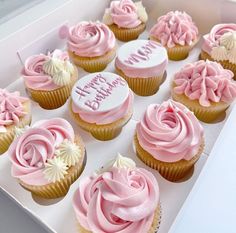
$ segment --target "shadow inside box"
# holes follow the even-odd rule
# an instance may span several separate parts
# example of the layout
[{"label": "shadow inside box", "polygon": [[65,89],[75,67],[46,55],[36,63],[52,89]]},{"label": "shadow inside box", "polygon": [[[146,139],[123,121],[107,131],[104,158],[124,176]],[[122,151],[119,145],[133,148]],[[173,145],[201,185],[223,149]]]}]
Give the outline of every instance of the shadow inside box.
[{"label": "shadow inside box", "polygon": [[61,201],[65,198],[65,196],[60,198],[52,199],[44,199],[33,194],[32,195],[32,199],[38,204],[44,206],[49,206],[57,203]]}]

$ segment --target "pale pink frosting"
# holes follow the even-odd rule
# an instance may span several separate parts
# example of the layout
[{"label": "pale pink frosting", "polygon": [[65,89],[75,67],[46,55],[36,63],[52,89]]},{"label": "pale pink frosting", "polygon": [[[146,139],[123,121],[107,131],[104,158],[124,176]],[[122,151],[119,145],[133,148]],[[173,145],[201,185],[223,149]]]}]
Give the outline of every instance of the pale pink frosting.
[{"label": "pale pink frosting", "polygon": [[86,111],[78,107],[73,103],[72,104],[72,109],[74,113],[78,113],[81,119],[87,122],[91,123],[95,123],[98,125],[109,124],[114,122],[120,119],[126,115],[132,109],[133,105],[133,92],[130,90],[129,94],[127,98],[122,105],[109,111],[104,112]]},{"label": "pale pink frosting", "polygon": [[48,159],[54,158],[54,153],[60,143],[65,139],[69,140],[74,141],[74,132],[72,126],[66,120],[59,118],[55,118],[48,120],[43,120],[38,122],[28,129],[11,144],[9,151],[10,159],[12,163],[12,176],[21,180],[26,183],[30,185],[45,185],[51,182],[44,178],[43,170]]},{"label": "pale pink frosting", "polygon": [[[168,62],[168,57],[166,52],[165,58],[162,62],[158,62],[154,65],[150,67],[138,66],[134,64],[125,62],[122,59],[122,54],[119,54],[119,51],[118,54],[115,60],[115,66],[119,69],[126,75],[129,77],[133,77],[134,78],[138,77],[147,78],[161,75],[165,72]],[[140,54],[130,54],[132,60],[139,60],[144,61],[149,59],[147,53],[146,55],[146,51],[141,51],[142,48],[133,48],[138,50]],[[155,52],[158,56],[158,52],[157,48],[162,46],[161,44],[154,41],[147,41],[147,43],[151,49],[151,46],[154,54]],[[152,51],[149,48],[148,51]],[[128,43],[132,43],[132,40],[131,42]]]},{"label": "pale pink frosting", "polygon": [[144,233],[149,231],[153,220],[154,212],[158,205],[159,201],[159,189],[158,184],[154,176],[145,169],[139,168],[131,170],[125,169],[112,168],[111,170],[102,174],[88,178],[88,177],[82,179],[80,183],[79,187],[74,196],[73,206],[79,223],[86,229],[95,233]]},{"label": "pale pink frosting", "polygon": [[218,62],[206,61],[201,60],[194,63],[184,66],[180,71],[175,74],[174,81],[175,85],[174,92],[177,94],[185,94],[189,99],[194,100],[198,100],[200,105],[207,107],[211,105],[212,102],[218,102],[222,101],[227,103],[231,102],[235,99],[236,95],[236,83],[233,79],[234,74],[230,70],[224,69]]},{"label": "pale pink frosting", "polygon": [[110,51],[115,47],[115,43],[116,43],[114,34],[113,33],[105,24],[98,22],[81,22],[76,25],[70,28],[69,32],[69,36],[67,44],[68,45],[68,49],[73,52],[77,55],[83,57],[94,57],[101,56]]},{"label": "pale pink frosting", "polygon": [[122,28],[134,28],[141,24],[142,23],[138,16],[137,12],[137,8],[135,4],[134,4],[132,0],[123,0],[119,1],[112,1],[110,5],[111,16],[112,18],[113,23]]},{"label": "pale pink frosting", "polygon": [[23,106],[23,103],[30,100],[27,98],[21,97],[19,92],[15,92],[11,93],[4,89],[0,89],[0,133],[3,133],[7,131],[6,126],[12,125],[13,123],[16,127],[17,126],[20,120],[20,118],[24,116],[29,113],[26,112]]},{"label": "pale pink frosting", "polygon": [[182,160],[190,160],[197,154],[203,139],[203,129],[199,122],[193,113],[180,103],[171,100],[158,104],[153,104],[149,105],[144,115],[142,120],[138,123],[136,128],[137,132],[138,141],[142,148],[148,152],[156,159],[165,162],[174,162]]},{"label": "pale pink frosting", "polygon": [[22,71],[22,73],[25,83],[26,87],[27,87],[34,90],[45,90],[45,91],[58,89],[60,86],[56,85],[53,81],[52,76],[44,72],[43,67],[44,63],[48,61],[51,57],[56,58],[57,58],[64,61],[68,60],[69,62],[69,58],[68,53],[57,49],[53,52],[46,55],[44,54],[34,55],[28,58],[25,62],[24,67]]},{"label": "pale pink frosting", "polygon": [[150,31],[150,35],[157,39],[161,42],[161,44],[169,48],[171,48],[177,45],[182,45],[180,46],[188,45],[192,45],[193,42],[197,40],[198,36],[198,29],[192,20],[192,19],[187,13],[178,11],[170,11],[165,15],[158,18],[157,22],[152,28]]},{"label": "pale pink frosting", "polygon": [[228,32],[231,32],[236,31],[236,24],[217,24],[211,29],[210,33],[207,34],[203,36],[203,39],[202,50],[208,53],[208,54],[212,54],[211,53],[213,47],[218,47],[219,45],[220,40],[219,42],[221,36]]}]

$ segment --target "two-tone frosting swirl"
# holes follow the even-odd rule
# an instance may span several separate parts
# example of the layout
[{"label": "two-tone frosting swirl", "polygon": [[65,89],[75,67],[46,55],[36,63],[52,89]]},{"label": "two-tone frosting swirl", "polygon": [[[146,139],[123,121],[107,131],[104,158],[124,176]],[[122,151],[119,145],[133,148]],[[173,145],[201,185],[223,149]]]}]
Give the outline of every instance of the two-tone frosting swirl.
[{"label": "two-tone frosting swirl", "polygon": [[72,64],[69,62],[69,58],[68,53],[60,50],[56,50],[46,55],[44,54],[34,55],[30,57],[25,61],[24,68],[22,72],[26,87],[35,90],[41,90],[43,91],[54,90],[60,87],[69,83],[70,82],[70,78],[74,71]]},{"label": "two-tone frosting swirl", "polygon": [[203,139],[203,129],[194,114],[188,110],[185,106],[179,103],[170,100],[159,104],[153,104],[149,105],[144,115],[142,120],[138,123],[136,128],[138,141],[142,148],[151,154],[155,159],[165,162],[174,162],[182,160],[189,160],[197,154]]},{"label": "two-tone frosting swirl", "polygon": [[175,74],[174,79],[174,92],[177,94],[182,94],[186,95],[189,99],[194,100],[198,100],[200,105],[207,107],[213,102],[217,103],[222,101],[228,103],[232,102],[236,96],[236,83],[233,79],[233,73],[229,70],[223,68],[220,63],[209,61],[210,60],[204,61],[201,60],[191,64],[185,65],[180,71]]},{"label": "two-tone frosting swirl", "polygon": [[27,98],[21,97],[19,92],[15,92],[11,93],[4,89],[0,89],[0,133],[3,133],[7,131],[6,127],[10,125],[14,124],[17,126],[20,121],[20,118],[28,114],[24,108],[23,103],[30,100]]},{"label": "two-tone frosting swirl", "polygon": [[79,224],[89,231],[99,233],[109,232],[114,233],[141,233],[148,232],[152,223],[155,210],[157,208],[159,201],[159,190],[157,182],[154,176],[146,170],[142,168],[136,168],[130,169],[113,167],[109,170],[99,175],[96,175],[82,179],[79,188],[75,193],[73,204]]},{"label": "two-tone frosting swirl", "polygon": [[198,29],[192,20],[192,19],[187,13],[178,11],[171,11],[166,14],[158,18],[157,22],[152,28],[150,31],[150,36],[155,38],[156,39],[161,42],[161,44],[169,48],[171,48],[177,45],[179,45],[183,46],[187,45],[191,46],[198,38]]},{"label": "two-tone frosting swirl", "polygon": [[67,41],[68,49],[73,52],[77,55],[83,57],[94,57],[101,56],[115,48],[115,37],[113,33],[105,24],[98,22],[87,22],[83,21],[85,22],[81,22],[74,26],[70,28],[69,32],[68,43]]},{"label": "two-tone frosting swirl", "polygon": [[214,60],[219,61],[228,60],[235,65],[236,61],[236,54],[235,56],[236,50],[236,24],[217,24],[211,29],[210,33],[203,36],[203,39],[202,50],[210,55]]},{"label": "two-tone frosting swirl", "polygon": [[30,185],[44,185],[50,183],[50,180],[46,179],[44,173],[44,169],[47,162],[48,161],[54,158],[56,150],[60,144],[66,139],[71,140],[73,143],[74,137],[74,132],[72,127],[66,120],[59,118],[53,118],[55,119],[39,121],[30,128],[28,129],[14,141],[10,147],[9,151],[10,159],[12,163],[12,176],[18,178],[22,181]]},{"label": "two-tone frosting swirl", "polygon": [[143,22],[145,23],[147,20],[147,15],[145,9],[142,4],[141,2],[135,3],[131,0],[123,0],[119,1],[112,1],[110,5],[110,8],[106,9],[103,19],[104,23],[108,25],[113,24],[113,23],[122,28],[134,28],[141,24]]}]

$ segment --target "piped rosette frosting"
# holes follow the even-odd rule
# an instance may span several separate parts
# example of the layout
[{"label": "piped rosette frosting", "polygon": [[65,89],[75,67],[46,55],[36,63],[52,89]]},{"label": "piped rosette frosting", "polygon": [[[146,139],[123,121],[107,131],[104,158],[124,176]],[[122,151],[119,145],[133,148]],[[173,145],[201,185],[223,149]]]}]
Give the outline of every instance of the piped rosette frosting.
[{"label": "piped rosette frosting", "polygon": [[24,106],[24,103],[29,102],[29,98],[21,97],[19,92],[9,92],[5,89],[0,89],[0,133],[4,133],[7,132],[7,127],[13,125],[18,126],[19,122],[20,124],[20,119],[28,114],[29,114]]},{"label": "piped rosette frosting", "polygon": [[214,26],[211,30],[209,34],[204,35],[203,39],[202,50],[211,56],[214,60],[218,61],[222,61],[227,60],[231,63],[236,64],[236,24],[219,24]]},{"label": "piped rosette frosting", "polygon": [[150,154],[156,159],[163,162],[168,162],[173,163],[182,160],[190,160],[196,155],[197,155],[200,147],[203,142],[203,129],[199,122],[192,112],[188,110],[185,106],[172,100],[167,101],[160,104],[153,104],[149,105],[142,119],[137,125],[136,129],[137,137],[139,143],[142,148]]},{"label": "piped rosette frosting", "polygon": [[115,37],[112,31],[104,24],[97,21],[98,22],[91,22],[83,21],[74,26],[73,26],[69,29],[69,33],[67,45],[69,50],[70,51],[81,57],[98,57],[103,55],[109,52],[113,49],[115,48],[116,42]]},{"label": "piped rosette frosting", "polygon": [[12,163],[12,176],[19,179],[26,184],[39,186],[57,182],[64,178],[67,173],[69,168],[73,166],[83,158],[83,149],[75,143],[75,135],[72,126],[65,120],[61,118],[56,118],[48,120],[42,120],[37,122],[33,126],[19,132],[16,138],[10,147],[9,151],[10,159]]},{"label": "piped rosette frosting", "polygon": [[112,1],[110,5],[110,8],[107,8],[103,17],[103,22],[108,25],[110,25],[114,24],[122,28],[134,28],[141,24],[142,23],[146,23],[148,18],[145,8],[143,6],[141,1],[135,3],[131,0],[121,0],[119,1]]},{"label": "piped rosette frosting", "polygon": [[99,125],[103,125],[112,123],[126,116],[130,112],[132,112],[133,98],[133,94],[125,80],[119,76],[115,74],[107,72],[103,72],[97,73],[90,74],[84,77],[77,81],[72,90],[72,111],[80,116],[80,118],[86,122]]},{"label": "piped rosette frosting", "polygon": [[171,48],[175,47],[176,45],[185,46],[191,46],[195,44],[197,42],[198,38],[198,29],[192,19],[186,12],[175,11],[171,11],[164,15],[158,18],[157,23],[151,28],[150,33],[150,37],[152,37],[156,39],[164,46]]},{"label": "piped rosette frosting", "polygon": [[154,211],[158,208],[159,200],[159,189],[158,184],[154,176],[146,170],[142,168],[137,168],[132,160],[119,155],[118,158],[119,162],[114,161],[110,163],[110,166],[105,166],[106,170],[92,176],[83,178],[80,183],[79,187],[74,196],[73,205],[79,224],[85,229],[91,232],[102,233],[106,232],[115,233],[143,233],[148,232],[151,227],[154,217]]},{"label": "piped rosette frosting", "polygon": [[183,67],[180,71],[175,74],[174,79],[174,93],[180,95],[184,94],[186,96],[191,100],[198,100],[200,105],[205,107],[209,107],[213,103],[223,102],[227,103],[231,103],[235,99],[236,95],[236,83],[233,79],[233,75],[232,71],[225,69],[218,62],[206,61],[201,60],[194,63],[189,64]]},{"label": "piped rosette frosting", "polygon": [[69,60],[68,53],[57,49],[51,53],[45,54],[34,55],[28,58],[25,62],[22,72],[26,87],[31,89],[36,90],[46,91],[55,90],[70,83],[73,75],[77,72],[72,64]]}]

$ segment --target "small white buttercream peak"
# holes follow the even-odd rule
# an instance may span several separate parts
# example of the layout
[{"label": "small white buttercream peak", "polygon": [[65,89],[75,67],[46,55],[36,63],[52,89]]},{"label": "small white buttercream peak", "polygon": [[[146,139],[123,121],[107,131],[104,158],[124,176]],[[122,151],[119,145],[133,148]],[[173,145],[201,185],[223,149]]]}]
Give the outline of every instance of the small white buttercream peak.
[{"label": "small white buttercream peak", "polygon": [[137,8],[137,13],[140,20],[144,23],[146,23],[148,19],[148,16],[145,8],[142,3],[142,1],[138,1],[140,2],[136,2],[135,4]]},{"label": "small white buttercream peak", "polygon": [[49,182],[53,182],[54,183],[58,181],[59,181],[64,178],[67,173],[67,170],[68,168],[65,162],[59,157],[54,157],[53,159],[49,159],[45,165],[45,167],[43,173],[45,177]]},{"label": "small white buttercream peak", "polygon": [[65,139],[59,146],[55,153],[56,156],[61,158],[65,163],[67,165],[70,167],[70,166],[74,166],[77,162],[78,163],[81,157],[81,151],[80,147],[76,144],[72,142],[67,139]]},{"label": "small white buttercream peak", "polygon": [[135,162],[131,159],[127,157],[125,157],[118,153],[117,157],[107,163],[106,165],[102,167],[98,173],[102,173],[110,170],[114,167],[118,168],[119,169],[132,169],[136,168],[136,166]]}]

